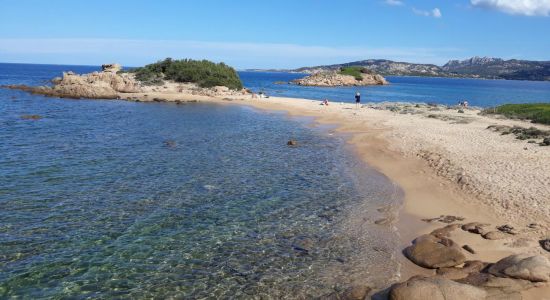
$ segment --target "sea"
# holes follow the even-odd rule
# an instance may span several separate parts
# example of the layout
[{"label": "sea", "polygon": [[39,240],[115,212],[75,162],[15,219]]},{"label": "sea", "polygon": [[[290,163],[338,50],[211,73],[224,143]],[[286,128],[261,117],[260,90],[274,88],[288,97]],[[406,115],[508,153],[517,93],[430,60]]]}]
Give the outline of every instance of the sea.
[{"label": "sea", "polygon": [[[399,237],[393,226],[373,224],[377,220],[387,217],[402,205],[402,191],[387,178],[358,159],[346,136],[309,118],[291,117],[281,112],[260,111],[246,106],[203,104],[142,103],[111,100],[78,100],[51,98],[0,88],[0,298],[51,299],[115,298],[242,299],[307,299],[342,290],[351,285],[363,284],[382,289],[398,278],[400,271],[398,256]],[[451,103],[467,98],[473,105],[488,106],[504,103],[550,102],[550,83],[539,82],[396,77],[389,77],[390,85],[364,88],[315,88],[281,84],[303,75],[286,73],[263,73],[239,72],[245,87],[272,95],[350,102],[358,89],[367,101],[401,101]],[[0,64],[0,84],[46,85],[63,71],[92,72],[99,67],[19,64]],[[298,146],[287,146],[289,139],[298,141]],[[24,115],[38,115],[34,120]]]}]

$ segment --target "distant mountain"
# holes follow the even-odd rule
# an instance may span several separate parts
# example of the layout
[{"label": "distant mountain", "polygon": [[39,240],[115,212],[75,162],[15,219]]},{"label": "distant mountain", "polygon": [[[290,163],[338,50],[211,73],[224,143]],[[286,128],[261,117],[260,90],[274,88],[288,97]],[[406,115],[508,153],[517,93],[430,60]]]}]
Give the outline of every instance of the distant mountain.
[{"label": "distant mountain", "polygon": [[451,60],[442,66],[430,64],[418,64],[380,59],[372,59],[339,64],[310,67],[305,67],[292,70],[270,70],[273,71],[280,71],[306,73],[313,73],[321,71],[336,70],[343,67],[356,66],[362,66],[382,75],[387,76],[419,76],[442,77],[475,78],[498,79],[521,80],[550,81],[550,61],[504,60],[499,58],[481,57],[472,57],[472,58],[460,61],[458,60]]}]

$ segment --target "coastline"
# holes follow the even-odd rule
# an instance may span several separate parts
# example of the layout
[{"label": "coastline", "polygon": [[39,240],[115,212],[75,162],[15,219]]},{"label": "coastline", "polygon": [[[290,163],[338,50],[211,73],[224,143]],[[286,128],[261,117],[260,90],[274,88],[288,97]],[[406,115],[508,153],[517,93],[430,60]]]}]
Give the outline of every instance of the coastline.
[{"label": "coastline", "polygon": [[[517,228],[524,228],[530,221],[540,225],[539,230],[521,230],[520,244],[517,236],[501,240],[486,240],[477,235],[459,230],[451,234],[451,238],[459,244],[469,244],[476,250],[476,254],[468,254],[467,259],[494,262],[511,254],[522,253],[538,254],[550,257],[536,242],[548,232],[549,224],[545,216],[521,212],[505,213],[506,209],[498,209],[498,204],[488,201],[484,195],[476,194],[458,182],[442,175],[440,170],[428,161],[402,152],[393,145],[399,138],[399,129],[392,124],[386,124],[388,118],[423,118],[422,122],[442,122],[438,126],[449,126],[440,120],[431,120],[425,117],[402,115],[370,108],[353,109],[354,104],[332,103],[327,107],[319,105],[319,101],[306,99],[273,97],[265,99],[251,99],[247,97],[235,97],[227,98],[167,93],[122,94],[122,99],[133,101],[179,102],[194,101],[232,105],[245,105],[263,110],[287,112],[290,116],[313,117],[316,123],[336,126],[336,131],[351,135],[350,141],[359,158],[397,184],[404,192],[404,204],[394,225],[400,236],[400,244],[402,249],[408,246],[415,237],[441,227],[446,224],[436,222],[426,223],[421,219],[429,219],[444,215],[459,216],[465,218],[465,222],[482,222],[497,226],[510,223]],[[417,266],[407,259],[404,255],[400,255],[402,281],[419,274],[434,275],[435,271]],[[543,299],[544,295],[550,294],[550,286],[546,285],[522,292],[524,299]],[[500,120],[478,115],[481,120],[497,123],[510,123],[527,126],[531,124],[522,121]],[[484,132],[500,139],[514,139],[511,137],[503,137],[486,129]],[[545,156],[550,157],[550,153],[544,149],[531,148]],[[468,111],[467,115],[471,117],[477,115],[477,111]],[[503,142],[517,144],[517,140]],[[454,123],[455,127],[464,125]],[[534,148],[539,145],[528,144]],[[545,128],[549,126],[536,126]]]}]

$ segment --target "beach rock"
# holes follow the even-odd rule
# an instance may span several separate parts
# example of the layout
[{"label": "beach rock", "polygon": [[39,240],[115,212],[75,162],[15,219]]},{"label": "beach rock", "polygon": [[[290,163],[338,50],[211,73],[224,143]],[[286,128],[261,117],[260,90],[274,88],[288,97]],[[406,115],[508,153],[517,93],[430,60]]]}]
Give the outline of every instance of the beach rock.
[{"label": "beach rock", "polygon": [[462,248],[472,254],[476,254],[476,252],[471,246],[467,245],[463,245],[463,247]]},{"label": "beach rock", "polygon": [[292,81],[294,84],[306,86],[323,86],[327,87],[334,86],[356,86],[379,85],[384,85],[388,84],[385,78],[378,74],[370,74],[362,73],[362,80],[358,80],[353,76],[340,74],[336,71],[327,71],[325,72],[318,72],[300,79],[297,79]]},{"label": "beach rock", "polygon": [[450,280],[436,277],[430,278],[415,276],[403,283],[398,284],[393,287],[390,292],[389,299],[394,300],[454,300],[485,299],[487,295],[487,292],[480,288],[471,285],[463,284]]},{"label": "beach rock", "polygon": [[462,264],[466,259],[459,246],[451,240],[443,237],[438,237],[431,235],[423,235],[414,240],[412,246],[405,248],[404,252],[405,256],[418,265],[427,268],[432,268],[453,267]]},{"label": "beach rock", "polygon": [[477,234],[482,234],[486,233],[486,229],[483,228],[490,225],[490,224],[481,223],[477,222],[471,222],[473,223],[468,223],[461,226],[462,230]]},{"label": "beach rock", "polygon": [[437,275],[447,279],[451,279],[452,280],[465,278],[471,274],[477,272],[479,272],[489,264],[479,261],[466,261],[462,268],[455,267],[445,268],[441,268],[436,271]]},{"label": "beach rock", "polygon": [[499,240],[507,238],[507,234],[504,233],[499,231],[492,231],[484,234],[481,236],[485,239],[492,240]]},{"label": "beach rock", "polygon": [[446,237],[448,237],[452,231],[456,230],[456,229],[460,228],[460,224],[451,224],[441,228],[437,229],[431,232],[430,234],[435,236],[439,238]]},{"label": "beach rock", "polygon": [[299,143],[295,140],[289,140],[287,143],[288,146],[297,146],[298,144]]},{"label": "beach rock", "polygon": [[511,226],[509,225],[503,225],[496,228],[498,229],[498,230],[505,233],[515,235],[519,233]]},{"label": "beach rock", "polygon": [[449,224],[458,221],[463,221],[464,219],[463,217],[448,215],[442,215],[436,218],[427,219],[423,219],[421,220],[430,223],[436,221]]},{"label": "beach rock", "polygon": [[489,267],[488,272],[493,275],[501,277],[508,277],[518,279],[522,279],[534,282],[546,282],[550,281],[550,262],[546,257],[539,255],[531,256],[527,254],[518,254],[516,255],[512,255],[502,259]]},{"label": "beach rock", "polygon": [[374,223],[378,225],[387,225],[392,224],[392,223],[394,220],[394,218],[390,217],[386,217],[388,218],[382,218],[375,221]]},{"label": "beach rock", "polygon": [[530,281],[499,277],[486,273],[471,273],[468,277],[456,280],[457,282],[474,286],[484,289],[487,293],[487,300],[522,300],[521,292],[534,286]]},{"label": "beach rock", "polygon": [[539,242],[542,248],[545,249],[545,250],[550,252],[550,239],[546,239],[544,240],[540,240]]},{"label": "beach rock", "polygon": [[550,137],[546,137],[548,138],[544,138],[541,144],[543,146],[550,146]]},{"label": "beach rock", "polygon": [[372,289],[367,286],[358,285],[354,286],[348,288],[341,292],[336,292],[317,298],[320,300],[362,300],[366,298],[368,294]]}]

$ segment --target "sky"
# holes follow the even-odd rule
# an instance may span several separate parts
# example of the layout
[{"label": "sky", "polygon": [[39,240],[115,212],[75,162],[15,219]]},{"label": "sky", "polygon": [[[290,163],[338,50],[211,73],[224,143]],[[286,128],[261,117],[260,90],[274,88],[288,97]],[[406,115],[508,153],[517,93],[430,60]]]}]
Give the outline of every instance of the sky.
[{"label": "sky", "polygon": [[117,0],[76,1],[72,0],[0,0],[0,62],[94,65],[115,62],[128,66],[139,66],[168,57],[177,58],[208,59],[218,62],[222,61],[239,69],[256,68],[293,68],[347,62],[366,59],[388,59],[408,62],[442,64],[451,59],[463,59],[474,56],[488,56],[509,59],[550,60],[550,0],[292,0],[163,0]]}]

